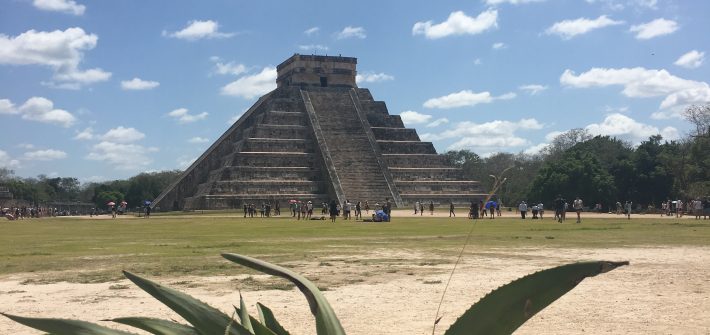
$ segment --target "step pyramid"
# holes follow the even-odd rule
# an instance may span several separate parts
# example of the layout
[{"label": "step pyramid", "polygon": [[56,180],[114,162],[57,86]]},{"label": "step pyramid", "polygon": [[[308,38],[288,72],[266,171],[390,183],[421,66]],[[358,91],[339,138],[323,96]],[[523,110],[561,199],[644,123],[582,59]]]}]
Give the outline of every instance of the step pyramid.
[{"label": "step pyramid", "polygon": [[478,181],[465,180],[460,169],[451,166],[443,155],[438,155],[431,142],[422,142],[415,129],[405,127],[399,115],[390,115],[384,102],[374,100],[369,90],[357,87],[355,80],[357,59],[351,57],[303,55],[295,54],[277,67],[277,88],[263,96],[213,144],[171,185],[151,205],[166,210],[221,209],[240,208],[246,203],[278,202],[284,207],[290,199],[312,201],[317,204],[331,200],[356,202],[383,203],[388,200],[397,207],[410,206],[417,201],[439,204],[466,204],[483,199],[486,195]]}]

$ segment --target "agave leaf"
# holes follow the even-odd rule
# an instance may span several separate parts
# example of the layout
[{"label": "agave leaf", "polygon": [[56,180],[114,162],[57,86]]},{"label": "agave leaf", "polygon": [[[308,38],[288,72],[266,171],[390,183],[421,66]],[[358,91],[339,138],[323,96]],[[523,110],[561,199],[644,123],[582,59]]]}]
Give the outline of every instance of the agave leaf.
[{"label": "agave leaf", "polygon": [[113,329],[92,323],[78,320],[45,318],[30,318],[17,316],[4,313],[0,313],[14,321],[29,327],[33,328],[56,335],[134,335],[136,334]]},{"label": "agave leaf", "polygon": [[240,292],[240,311],[238,308],[237,313],[240,318],[242,326],[248,330],[253,334],[254,334],[254,329],[251,323],[250,318],[250,317],[247,310],[246,305],[242,296]]},{"label": "agave leaf", "polygon": [[135,327],[156,335],[199,335],[198,331],[192,327],[167,320],[153,318],[137,317],[125,317],[123,318],[119,318],[107,320]]},{"label": "agave leaf", "polygon": [[281,277],[290,281],[296,285],[305,296],[309,304],[311,312],[315,317],[316,321],[316,329],[318,335],[345,335],[344,330],[331,306],[323,295],[314,284],[302,276],[288,269],[257,259],[233,253],[226,253],[221,255],[231,261],[264,273]]},{"label": "agave leaf", "polygon": [[257,302],[257,307],[261,321],[264,325],[277,335],[290,335],[289,332],[284,329],[276,319],[272,311],[267,307],[262,304]]},{"label": "agave leaf", "polygon": [[[123,270],[125,276],[138,286],[181,316],[195,328],[199,334],[206,335],[220,334],[243,335],[252,335],[249,331],[240,325],[232,322],[230,317],[216,309],[188,295],[164,286]],[[229,332],[225,331],[229,326]]]},{"label": "agave leaf", "polygon": [[[250,324],[252,325],[253,333],[255,335],[277,335],[258,320],[255,318],[251,316],[249,316]],[[236,314],[241,315],[245,309],[241,309],[235,306],[234,307],[236,311]]]},{"label": "agave leaf", "polygon": [[491,292],[476,303],[452,324],[444,335],[483,334],[489,335],[502,334],[510,334],[530,318],[580,283],[584,278],[610,271],[620,266],[630,264],[626,262],[618,262],[598,261],[569,264],[541,271],[518,279]]}]

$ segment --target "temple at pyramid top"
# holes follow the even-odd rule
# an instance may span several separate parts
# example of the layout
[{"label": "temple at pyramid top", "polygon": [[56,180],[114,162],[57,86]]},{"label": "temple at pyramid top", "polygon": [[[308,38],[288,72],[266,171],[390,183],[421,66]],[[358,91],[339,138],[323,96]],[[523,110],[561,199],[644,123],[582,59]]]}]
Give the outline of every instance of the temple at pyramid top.
[{"label": "temple at pyramid top", "polygon": [[171,185],[153,202],[153,206],[165,210],[217,209],[241,208],[246,204],[278,203],[284,208],[291,200],[310,201],[316,204],[333,200],[352,203],[368,201],[372,209],[376,203],[389,202],[396,207],[410,206],[417,202],[448,205],[448,203],[465,204],[483,199],[486,195],[478,181],[466,180],[460,169],[452,166],[444,155],[438,154],[431,142],[422,142],[415,129],[405,127],[399,115],[390,115],[384,101],[376,101],[368,89],[356,86],[356,58],[295,54],[278,66],[277,88],[261,97],[223,134]]},{"label": "temple at pyramid top", "polygon": [[356,69],[357,59],[352,57],[308,55],[294,54],[294,55],[277,66],[277,87],[287,86],[314,87],[348,87],[352,88],[356,87]]}]

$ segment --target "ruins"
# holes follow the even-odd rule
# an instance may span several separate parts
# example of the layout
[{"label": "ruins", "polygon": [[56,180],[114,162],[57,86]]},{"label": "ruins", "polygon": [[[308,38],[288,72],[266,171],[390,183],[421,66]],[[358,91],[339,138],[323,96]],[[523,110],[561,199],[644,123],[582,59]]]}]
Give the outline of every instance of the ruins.
[{"label": "ruins", "polygon": [[444,155],[438,155],[431,142],[422,142],[415,129],[406,128],[398,115],[390,115],[384,101],[375,101],[369,90],[356,85],[356,58],[295,54],[277,67],[277,88],[263,96],[250,108],[172,184],[151,205],[162,210],[220,209],[239,208],[245,203],[280,202],[283,207],[291,199],[320,202],[367,201],[372,205],[389,199],[395,207],[409,206],[417,201],[440,203],[466,204],[486,197],[478,181],[464,180],[460,169],[451,166]]}]

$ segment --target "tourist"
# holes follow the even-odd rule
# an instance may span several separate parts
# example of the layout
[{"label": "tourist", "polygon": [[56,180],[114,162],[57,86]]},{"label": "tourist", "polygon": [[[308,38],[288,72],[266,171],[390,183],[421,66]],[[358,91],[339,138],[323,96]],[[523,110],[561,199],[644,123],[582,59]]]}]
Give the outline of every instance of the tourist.
[{"label": "tourist", "polygon": [[329,207],[329,212],[331,220],[333,223],[336,221],[336,217],[338,216],[338,203],[334,200],[332,200]]},{"label": "tourist", "polygon": [[454,205],[452,201],[450,201],[449,212],[449,216],[452,217],[452,214],[454,218],[456,216],[454,210]]},{"label": "tourist", "polygon": [[565,210],[565,206],[566,202],[564,198],[562,198],[561,194],[558,194],[558,196],[554,201],[555,217],[558,221],[560,223],[562,222],[564,217],[563,214]]},{"label": "tourist", "polygon": [[676,202],[676,218],[679,218],[683,216],[683,203],[679,198]]},{"label": "tourist", "polygon": [[434,213],[434,205],[433,201],[430,201],[429,208],[430,212],[430,216],[431,214],[433,217]]},{"label": "tourist", "polygon": [[542,203],[538,203],[538,207],[539,219],[542,220],[543,218],[544,211],[544,207]]},{"label": "tourist", "polygon": [[356,204],[355,209],[355,218],[356,220],[359,219],[361,220],[362,219],[362,215],[361,210],[362,210],[361,206],[361,202],[359,200]]},{"label": "tourist", "polygon": [[351,203],[346,199],[343,205],[343,216],[345,220],[346,220],[350,219],[351,215]]},{"label": "tourist", "polygon": [[522,219],[524,220],[526,217],[527,209],[527,205],[524,200],[519,205],[519,207],[518,208]]},{"label": "tourist", "polygon": [[480,217],[487,216],[487,211],[484,204],[482,200],[480,201],[479,202],[479,213],[481,214]]},{"label": "tourist", "polygon": [[632,202],[628,201],[626,201],[624,206],[624,210],[626,215],[628,219],[629,221],[630,219],[632,208]]},{"label": "tourist", "polygon": [[307,211],[308,207],[306,203],[304,202],[300,202],[300,208],[301,210],[300,217],[304,219],[302,220],[306,220],[307,218]]},{"label": "tourist", "polygon": [[419,203],[420,212],[419,210],[420,214],[420,216],[423,216],[424,207],[424,203],[425,202],[421,201]]},{"label": "tourist", "polygon": [[414,214],[415,216],[418,212],[419,206],[419,201],[416,201],[414,204]]},{"label": "tourist", "polygon": [[581,199],[578,196],[573,202],[573,207],[577,215],[577,222],[575,223],[581,223],[581,212],[583,207],[583,203]]},{"label": "tourist", "polygon": [[312,201],[308,201],[307,206],[307,219],[311,219],[313,212],[313,206]]},{"label": "tourist", "polygon": [[694,214],[696,219],[700,219],[700,217],[703,213],[703,204],[700,198],[696,198],[693,202],[693,212]]},{"label": "tourist", "polygon": [[534,220],[538,219],[538,213],[539,211],[538,206],[533,204],[533,206],[531,208],[533,216],[532,219]]},{"label": "tourist", "polygon": [[244,216],[245,219],[247,216],[248,206],[246,202],[245,202],[243,206]]},{"label": "tourist", "polygon": [[[387,214],[388,218],[391,218],[391,212],[392,204],[388,197],[387,199],[386,197],[385,206],[386,206],[386,210],[383,211]],[[389,222],[390,220],[388,219],[387,221]]]},{"label": "tourist", "polygon": [[501,206],[502,206],[499,200],[497,203],[496,201],[495,211],[496,209],[496,214],[498,217],[502,216],[501,211]]},{"label": "tourist", "polygon": [[279,201],[276,201],[274,205],[274,215],[276,216],[280,216],[280,205]]},{"label": "tourist", "polygon": [[364,206],[367,214],[369,215],[369,209],[370,209],[368,201],[366,199]]}]

